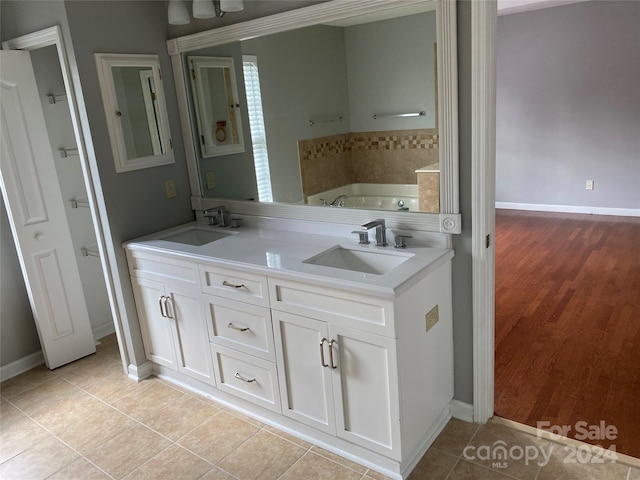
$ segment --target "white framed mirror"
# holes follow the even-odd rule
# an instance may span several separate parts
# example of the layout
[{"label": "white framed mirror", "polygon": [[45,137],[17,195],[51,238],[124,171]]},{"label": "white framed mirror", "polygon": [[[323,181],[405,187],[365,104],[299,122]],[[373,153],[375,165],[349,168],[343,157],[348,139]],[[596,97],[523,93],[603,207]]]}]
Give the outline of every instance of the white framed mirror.
[{"label": "white framed mirror", "polygon": [[[168,49],[173,65],[190,176],[193,208],[197,210],[222,202],[238,214],[266,215],[281,218],[314,219],[339,223],[354,223],[374,215],[384,216],[390,226],[429,231],[456,233],[461,231],[458,195],[457,70],[455,3],[444,0],[337,0],[169,40]],[[257,52],[262,92],[277,82],[269,77],[266,56],[259,52],[261,39],[282,34],[295,35],[303,30],[339,27],[344,19],[348,25],[354,17],[369,17],[357,23],[386,21],[395,17],[410,17],[421,31],[430,27],[417,21],[426,12],[433,17],[435,45],[411,44],[408,57],[428,55],[437,58],[436,71],[427,75],[436,91],[432,95],[426,87],[412,86],[412,91],[417,93],[413,102],[394,101],[385,106],[369,106],[368,123],[389,137],[402,128],[404,136],[416,135],[417,130],[437,130],[433,138],[438,144],[436,194],[439,198],[437,213],[414,212],[395,201],[392,209],[382,208],[384,212],[366,210],[378,207],[331,208],[334,199],[308,192],[302,178],[302,156],[298,147],[302,141],[320,141],[326,145],[325,135],[336,135],[331,129],[353,124],[354,113],[346,104],[323,111],[328,102],[317,102],[318,108],[299,114],[293,128],[276,130],[268,118],[276,116],[282,124],[293,120],[283,115],[294,110],[286,106],[275,114],[267,109],[271,95],[263,96],[266,142],[287,146],[293,153],[286,155],[276,149],[268,148],[268,159],[273,190],[273,201],[263,201],[256,186],[260,184],[255,154],[251,155],[253,134],[245,136],[246,154],[228,159],[229,166],[217,159],[214,164],[199,155],[194,117],[189,113],[193,100],[189,94],[186,56],[235,56],[241,60]],[[390,68],[395,77],[389,85],[389,91],[408,90],[402,87],[407,70]],[[410,168],[415,178],[421,168],[431,166],[431,157],[416,161]],[[278,136],[284,131],[290,134],[295,127],[297,137],[282,142]],[[281,184],[299,190],[284,200]],[[249,94],[243,81],[239,80],[240,99]],[[422,141],[424,132],[418,131],[417,138],[402,137],[401,141]],[[340,193],[330,186],[322,188],[329,195]],[[302,94],[315,90],[310,83],[306,83]],[[230,175],[240,170],[244,168],[236,183]],[[292,99],[300,98],[300,93],[290,90]],[[276,180],[279,171],[291,176]],[[237,78],[242,78],[243,71],[236,65]],[[249,123],[245,118],[245,131],[249,131]],[[402,118],[397,114],[416,114]],[[316,54],[309,54],[312,62]],[[285,159],[289,164],[281,168]],[[300,67],[306,73],[311,69]],[[333,207],[347,206],[336,203]],[[417,188],[417,178],[412,187]],[[319,41],[309,40],[317,45]]]},{"label": "white framed mirror", "polygon": [[170,135],[168,118],[158,55],[113,54],[97,53],[95,59],[116,171],[117,173],[175,163]]},{"label": "white framed mirror", "polygon": [[235,74],[234,58],[228,57],[187,56],[187,61],[190,72],[191,93],[193,100],[201,154],[202,158],[206,158],[245,152],[241,119],[241,113]]}]

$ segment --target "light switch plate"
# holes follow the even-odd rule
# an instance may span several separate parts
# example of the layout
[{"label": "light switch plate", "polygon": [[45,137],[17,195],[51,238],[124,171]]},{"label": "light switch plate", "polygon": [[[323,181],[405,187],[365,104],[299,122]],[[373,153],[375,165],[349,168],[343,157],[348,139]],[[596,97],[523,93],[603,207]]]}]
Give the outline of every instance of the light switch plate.
[{"label": "light switch plate", "polygon": [[206,177],[207,189],[211,189],[215,188],[215,177],[214,172],[210,171],[209,171],[207,172],[206,173]]},{"label": "light switch plate", "polygon": [[170,179],[165,181],[165,187],[167,198],[173,198],[177,196],[177,193],[174,179]]}]

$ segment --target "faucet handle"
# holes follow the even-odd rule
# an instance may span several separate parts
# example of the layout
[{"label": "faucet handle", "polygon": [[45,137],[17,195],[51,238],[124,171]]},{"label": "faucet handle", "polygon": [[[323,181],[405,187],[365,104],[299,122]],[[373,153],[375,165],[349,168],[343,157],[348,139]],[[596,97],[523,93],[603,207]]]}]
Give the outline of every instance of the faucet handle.
[{"label": "faucet handle", "polygon": [[398,249],[402,249],[407,247],[405,240],[409,238],[413,238],[412,236],[406,235],[395,235],[395,244],[394,248]]},{"label": "faucet handle", "polygon": [[368,231],[366,230],[356,230],[351,232],[359,235],[359,244],[363,245],[367,244],[371,244],[368,238]]}]

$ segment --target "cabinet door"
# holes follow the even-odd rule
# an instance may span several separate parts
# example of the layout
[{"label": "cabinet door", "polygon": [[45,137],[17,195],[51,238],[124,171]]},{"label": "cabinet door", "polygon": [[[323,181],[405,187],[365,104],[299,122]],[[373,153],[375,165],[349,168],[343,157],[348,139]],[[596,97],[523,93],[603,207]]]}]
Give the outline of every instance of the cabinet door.
[{"label": "cabinet door", "polygon": [[395,340],[385,337],[344,327],[330,325],[330,331],[333,366],[332,378],[336,418],[337,436],[388,456],[399,455],[400,425],[399,413],[396,351]]},{"label": "cabinet door", "polygon": [[168,311],[174,326],[174,335],[179,371],[194,378],[210,383],[215,383],[211,356],[209,346],[204,307],[203,295],[199,292],[167,285],[166,290],[170,299]]},{"label": "cabinet door", "polygon": [[284,415],[325,432],[335,435],[335,417],[332,394],[331,377],[331,370],[328,364],[328,330],[326,322],[274,311],[272,313],[274,324],[279,381]]},{"label": "cabinet door", "polygon": [[164,284],[154,281],[132,277],[133,291],[143,339],[146,357],[149,361],[177,370],[176,352],[173,339],[174,331],[172,320],[164,316],[161,310],[160,302],[165,295]]}]

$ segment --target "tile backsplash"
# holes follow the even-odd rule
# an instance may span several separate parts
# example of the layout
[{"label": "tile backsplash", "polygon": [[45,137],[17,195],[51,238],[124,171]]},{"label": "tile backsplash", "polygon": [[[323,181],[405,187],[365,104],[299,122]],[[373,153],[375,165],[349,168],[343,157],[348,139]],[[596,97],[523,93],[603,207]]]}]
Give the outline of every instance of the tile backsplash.
[{"label": "tile backsplash", "polygon": [[416,184],[418,179],[414,170],[439,161],[438,134],[437,129],[415,129],[411,130],[378,131],[349,133],[299,141],[298,145],[303,191],[305,197],[327,190],[353,183]]}]

